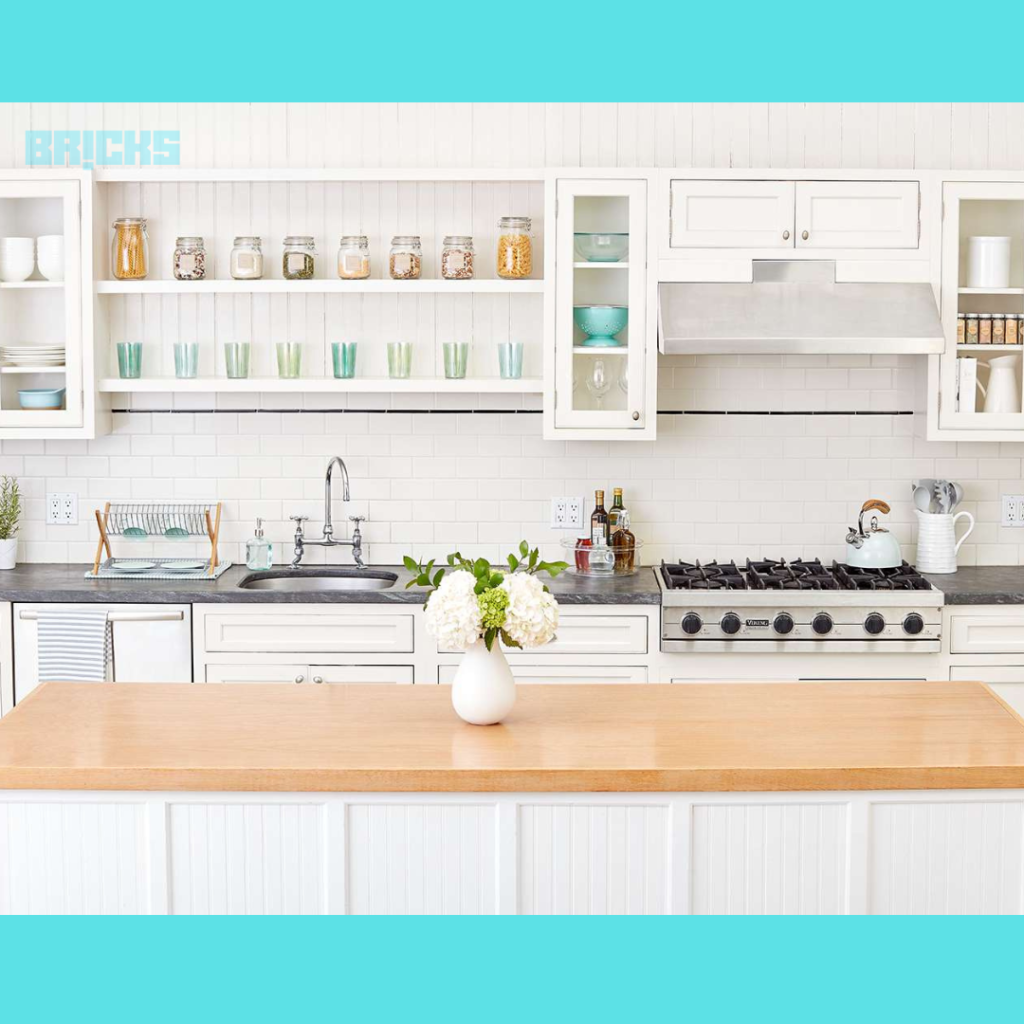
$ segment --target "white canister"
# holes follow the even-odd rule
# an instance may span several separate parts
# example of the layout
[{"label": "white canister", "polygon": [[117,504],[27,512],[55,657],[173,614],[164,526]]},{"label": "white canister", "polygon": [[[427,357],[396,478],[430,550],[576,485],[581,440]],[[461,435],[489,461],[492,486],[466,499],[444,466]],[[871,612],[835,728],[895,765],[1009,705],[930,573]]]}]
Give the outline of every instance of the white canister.
[{"label": "white canister", "polygon": [[1003,289],[1010,286],[1010,250],[1011,240],[1009,236],[971,236],[969,240],[968,253],[968,287],[973,288]]},{"label": "white canister", "polygon": [[16,537],[7,539],[0,540],[0,570],[11,569],[16,568],[17,560],[17,547],[18,541]]},{"label": "white canister", "polygon": [[[973,516],[965,510],[952,514],[932,514],[915,509],[918,522],[918,538],[915,567],[919,572],[938,574],[948,574],[957,572],[957,553],[960,547],[973,530],[975,523]],[[965,516],[970,525],[958,541],[955,535],[955,522]]]}]

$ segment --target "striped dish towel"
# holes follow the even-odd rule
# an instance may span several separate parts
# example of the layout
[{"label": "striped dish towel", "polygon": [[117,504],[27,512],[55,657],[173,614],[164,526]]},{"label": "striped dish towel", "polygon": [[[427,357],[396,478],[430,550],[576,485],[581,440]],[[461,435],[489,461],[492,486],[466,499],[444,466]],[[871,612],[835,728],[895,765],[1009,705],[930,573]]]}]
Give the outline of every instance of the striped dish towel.
[{"label": "striped dish towel", "polygon": [[40,681],[107,681],[109,667],[112,661],[112,629],[106,609],[53,609],[38,611],[38,677]]}]

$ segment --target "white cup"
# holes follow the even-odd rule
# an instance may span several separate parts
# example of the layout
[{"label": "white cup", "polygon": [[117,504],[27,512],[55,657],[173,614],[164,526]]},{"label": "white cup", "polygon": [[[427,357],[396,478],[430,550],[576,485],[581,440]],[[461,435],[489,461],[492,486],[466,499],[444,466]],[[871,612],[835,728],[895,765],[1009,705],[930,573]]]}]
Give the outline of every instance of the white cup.
[{"label": "white cup", "polygon": [[50,236],[40,236],[37,240],[37,259],[39,270],[43,277],[50,281],[62,281],[64,276],[64,240],[62,235],[52,235]]},{"label": "white cup", "polygon": [[[951,574],[957,571],[957,553],[960,547],[973,530],[975,523],[973,516],[965,510],[952,514],[933,514],[914,509],[918,522],[918,537],[915,567],[920,572],[936,574]],[[955,535],[955,522],[965,516],[970,524],[958,541]]]},{"label": "white cup", "polygon": [[9,237],[0,239],[0,280],[11,283],[24,281],[30,277],[35,267],[35,238]]},{"label": "white cup", "polygon": [[968,253],[968,287],[1001,289],[1009,287],[1010,271],[1010,252],[1011,238],[1007,236],[971,236],[969,240]]}]

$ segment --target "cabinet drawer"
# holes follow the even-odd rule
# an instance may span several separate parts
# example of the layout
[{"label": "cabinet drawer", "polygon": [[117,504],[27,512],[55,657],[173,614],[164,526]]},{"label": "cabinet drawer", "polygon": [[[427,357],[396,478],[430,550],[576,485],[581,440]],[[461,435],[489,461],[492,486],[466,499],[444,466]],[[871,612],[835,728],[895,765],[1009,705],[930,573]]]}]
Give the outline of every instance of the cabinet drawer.
[{"label": "cabinet drawer", "polygon": [[[610,616],[592,615],[570,616],[562,615],[556,639],[538,651],[523,651],[505,648],[511,662],[541,653],[545,656],[561,654],[573,655],[586,654],[612,655],[647,654],[647,619],[643,616]],[[438,653],[456,653],[443,651],[439,646]]]},{"label": "cabinet drawer", "polygon": [[374,684],[412,684],[414,680],[414,669],[412,665],[318,665],[314,664],[309,666],[310,680],[315,683],[318,679],[325,683]]},{"label": "cabinet drawer", "polygon": [[1012,614],[976,616],[962,615],[951,615],[950,636],[950,649],[952,653],[981,654],[1001,654],[1024,653],[1024,614]]},{"label": "cabinet drawer", "polygon": [[210,652],[229,652],[233,651],[266,652],[408,653],[413,651],[413,614],[385,614],[375,613],[343,614],[327,611],[285,615],[280,613],[266,614],[251,610],[207,613],[205,617],[205,649]]},{"label": "cabinet drawer", "polygon": [[206,664],[205,681],[211,683],[288,683],[305,682],[308,676],[307,666],[303,664],[230,663],[228,664]]},{"label": "cabinet drawer", "polygon": [[955,666],[950,669],[950,681],[977,681],[985,683],[1020,715],[1024,716],[1024,665],[1020,666]]},{"label": "cabinet drawer", "polygon": [[796,247],[805,249],[822,248],[867,248],[882,249],[917,248],[919,243],[919,186],[916,182],[838,181],[796,182]]},{"label": "cabinet drawer", "polygon": [[[614,666],[542,665],[519,662],[510,662],[512,673],[518,684],[615,684],[646,683],[648,679],[647,668],[643,666]],[[438,670],[438,682],[444,684],[452,684],[458,665],[441,665]]]},{"label": "cabinet drawer", "polygon": [[768,248],[793,249],[794,185],[789,181],[748,181],[672,180],[671,185],[671,208],[670,245],[674,248]]}]

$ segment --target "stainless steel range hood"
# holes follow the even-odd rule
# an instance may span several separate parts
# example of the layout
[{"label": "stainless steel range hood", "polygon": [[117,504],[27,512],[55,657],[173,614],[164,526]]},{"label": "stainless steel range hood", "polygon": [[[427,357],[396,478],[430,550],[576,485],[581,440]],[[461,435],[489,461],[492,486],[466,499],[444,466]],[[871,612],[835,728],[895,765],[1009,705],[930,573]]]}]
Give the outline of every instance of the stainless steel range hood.
[{"label": "stainless steel range hood", "polygon": [[752,283],[662,283],[659,287],[659,346],[663,353],[816,354],[929,354],[943,351],[944,338],[932,287],[923,283],[836,283],[834,261],[754,261]]}]

